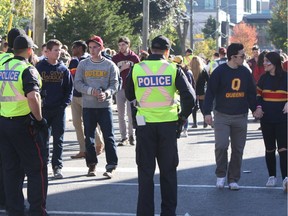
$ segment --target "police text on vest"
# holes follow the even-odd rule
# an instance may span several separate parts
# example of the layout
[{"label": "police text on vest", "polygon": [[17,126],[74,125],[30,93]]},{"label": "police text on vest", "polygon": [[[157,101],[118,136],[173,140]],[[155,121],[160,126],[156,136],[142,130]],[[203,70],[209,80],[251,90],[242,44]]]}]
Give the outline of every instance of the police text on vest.
[{"label": "police text on vest", "polygon": [[170,75],[156,75],[154,76],[141,76],[137,77],[138,83],[138,87],[149,87],[166,86],[171,86],[172,84],[172,76]]}]

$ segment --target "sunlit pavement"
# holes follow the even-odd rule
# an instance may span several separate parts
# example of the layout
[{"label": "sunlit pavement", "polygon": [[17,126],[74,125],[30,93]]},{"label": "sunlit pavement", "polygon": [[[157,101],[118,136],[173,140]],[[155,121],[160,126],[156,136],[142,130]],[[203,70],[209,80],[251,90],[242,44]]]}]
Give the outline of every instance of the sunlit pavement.
[{"label": "sunlit pavement", "polygon": [[[213,129],[209,127],[203,129],[203,120],[202,115],[198,113],[199,128],[192,128],[189,124],[188,138],[179,138],[178,143],[179,158],[178,175],[178,200],[177,215],[186,216],[254,216],[258,215],[265,216],[287,216],[287,195],[282,190],[282,180],[279,169],[279,162],[277,157],[277,172],[278,182],[276,188],[266,188],[265,184],[268,177],[264,156],[264,146],[261,133],[259,129],[259,123],[253,121],[252,115],[249,117],[247,141],[243,157],[242,176],[239,182],[241,187],[239,191],[230,191],[227,186],[223,189],[215,189],[215,183],[216,179],[215,175],[214,140]],[[136,215],[137,193],[138,188],[137,179],[137,168],[135,162],[135,146],[128,146],[118,147],[119,164],[113,178],[108,180],[102,175],[105,170],[105,153],[99,156],[99,162],[96,168],[96,177],[86,177],[88,169],[85,164],[85,159],[72,160],[70,156],[76,154],[79,149],[71,119],[70,106],[67,110],[67,123],[66,127],[63,159],[64,163],[63,171],[64,179],[56,180],[52,178],[51,163],[49,167],[49,184],[47,204],[47,208],[50,215],[92,215],[103,216],[108,215],[131,216]],[[160,216],[160,199],[159,172],[157,168],[155,176],[155,214]],[[116,140],[120,139],[118,127],[117,113],[114,111],[115,132]],[[5,215],[1,210],[0,214]]]}]

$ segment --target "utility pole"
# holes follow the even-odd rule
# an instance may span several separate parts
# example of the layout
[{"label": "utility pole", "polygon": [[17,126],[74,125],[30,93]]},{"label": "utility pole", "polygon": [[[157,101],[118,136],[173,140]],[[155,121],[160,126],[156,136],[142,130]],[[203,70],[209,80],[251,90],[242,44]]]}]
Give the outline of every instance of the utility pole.
[{"label": "utility pole", "polygon": [[143,0],[143,14],[142,31],[142,49],[144,50],[148,50],[148,45],[149,29],[149,4],[150,4],[149,0]]},{"label": "utility pole", "polygon": [[226,49],[229,45],[230,31],[230,22],[229,7],[229,0],[226,0],[226,8],[227,6],[226,15]]},{"label": "utility pole", "polygon": [[194,34],[193,30],[194,26],[194,6],[196,6],[197,8],[198,4],[197,1],[193,0],[190,0],[190,48],[192,48],[193,50],[194,46]]},{"label": "utility pole", "polygon": [[[37,44],[40,48],[45,42],[45,0],[34,0],[33,3],[33,39],[36,45]],[[41,50],[37,50],[36,54],[38,54],[38,56],[41,52]]]},{"label": "utility pole", "polygon": [[190,0],[190,48],[193,49],[194,43],[194,37],[193,33],[194,35],[193,31],[194,23],[193,24],[194,20],[193,22],[194,14],[194,4],[193,6],[194,0]]},{"label": "utility pole", "polygon": [[220,33],[221,29],[220,16],[219,18],[220,14],[220,4],[221,4],[220,0],[217,0],[217,3],[216,8],[217,6],[216,15],[216,35],[215,33],[216,37],[216,41],[217,51],[221,45],[221,40]]}]

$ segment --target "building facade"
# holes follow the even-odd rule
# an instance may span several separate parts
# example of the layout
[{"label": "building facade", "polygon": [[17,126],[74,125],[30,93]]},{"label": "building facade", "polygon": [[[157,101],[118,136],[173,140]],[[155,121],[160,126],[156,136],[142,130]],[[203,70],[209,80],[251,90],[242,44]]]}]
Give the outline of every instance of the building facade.
[{"label": "building facade", "polygon": [[[263,16],[265,21],[266,22],[260,21],[261,25],[267,24],[267,22],[271,17],[270,11],[272,6],[276,0],[194,0],[193,15],[193,30],[194,34],[201,34],[204,27],[210,15],[217,20],[217,16],[220,24],[219,30],[222,38],[221,42],[221,46],[225,46],[227,36],[231,35],[231,30],[234,25],[244,20],[245,21],[244,17],[254,16],[259,17],[260,20],[263,20]],[[258,33],[259,37],[259,41],[264,43],[267,41],[264,39],[266,32],[261,26]],[[187,0],[186,3],[187,11],[191,12],[190,7],[191,0]],[[187,36],[190,38],[190,35]],[[247,22],[251,24],[251,22]],[[191,16],[191,14],[188,15]]]}]

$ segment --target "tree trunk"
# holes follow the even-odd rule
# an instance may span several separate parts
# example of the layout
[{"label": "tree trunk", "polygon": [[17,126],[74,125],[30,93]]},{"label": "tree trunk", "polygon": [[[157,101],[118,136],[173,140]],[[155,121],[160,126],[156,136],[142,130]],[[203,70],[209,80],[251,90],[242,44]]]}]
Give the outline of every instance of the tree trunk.
[{"label": "tree trunk", "polygon": [[[181,49],[181,54],[184,55],[186,48],[186,42],[187,34],[188,30],[189,22],[185,22],[185,21],[183,22],[178,22],[177,26],[176,27],[177,33],[180,41]],[[183,31],[182,33],[181,26],[182,24],[183,26]]]}]

